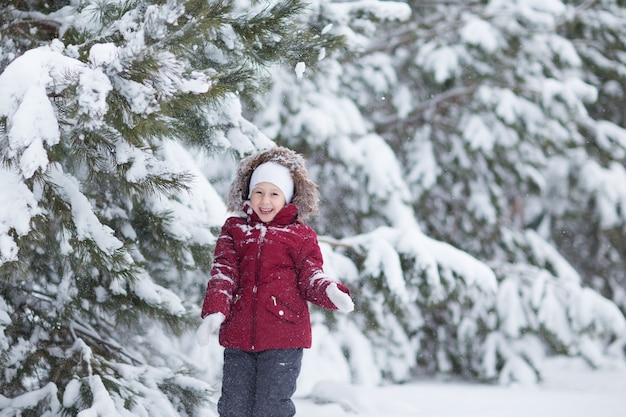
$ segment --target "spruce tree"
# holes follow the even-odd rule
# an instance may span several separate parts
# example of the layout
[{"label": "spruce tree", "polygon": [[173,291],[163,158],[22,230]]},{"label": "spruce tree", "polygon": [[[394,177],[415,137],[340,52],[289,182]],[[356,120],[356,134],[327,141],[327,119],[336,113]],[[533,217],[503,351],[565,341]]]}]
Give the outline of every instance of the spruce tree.
[{"label": "spruce tree", "polygon": [[[393,3],[345,4],[322,2],[324,13],[310,18],[346,36],[348,51],[340,57],[330,57],[299,83],[276,76],[273,93],[267,96],[268,111],[255,115],[255,123],[306,154],[313,162],[324,200],[318,229],[330,235],[336,257],[356,268],[357,325],[373,346],[375,362],[383,375],[396,380],[408,377],[406,369],[441,372],[503,382],[540,380],[542,358],[545,352],[581,356],[595,366],[623,356],[624,316],[612,301],[587,288],[589,274],[583,264],[594,270],[592,281],[618,283],[619,245],[607,250],[608,233],[593,225],[612,220],[610,234],[615,242],[622,241],[622,186],[623,129],[594,111],[601,74],[594,75],[600,61],[617,72],[622,67],[586,50],[598,60],[590,65],[577,52],[584,42],[564,29],[571,27],[586,34],[595,32],[589,25],[608,18],[612,25],[595,25],[596,36],[614,40],[619,45],[618,25],[623,7],[611,1],[612,18],[603,12],[604,3],[584,2],[584,6],[557,1],[545,5],[523,2],[410,2],[411,18]],[[595,265],[607,265],[610,258],[615,272],[604,275]],[[592,42],[610,56],[611,44]],[[607,151],[598,152],[595,142],[601,140]],[[601,252],[603,261],[589,261]],[[357,349],[346,340],[345,350]],[[284,97],[285,107],[273,105]]]},{"label": "spruce tree", "polygon": [[[557,32],[570,40],[585,70],[581,75],[584,80],[597,88],[597,99],[585,104],[590,116],[596,123],[587,123],[581,128],[586,140],[584,148],[587,153],[594,156],[595,164],[587,163],[583,166],[572,164],[569,179],[575,186],[587,190],[572,193],[565,209],[567,214],[554,219],[552,234],[555,242],[570,262],[579,270],[585,283],[613,301],[626,313],[626,279],[623,273],[626,250],[623,237],[626,233],[626,224],[622,209],[625,191],[622,187],[624,173],[621,168],[626,160],[626,122],[624,85],[626,73],[626,66],[621,55],[626,43],[626,9],[622,1],[589,2],[569,2],[572,11],[567,19],[562,19]],[[600,177],[605,186],[599,186],[589,181],[589,176]]]},{"label": "spruce tree", "polygon": [[5,213],[0,234],[0,355],[2,407],[21,415],[74,415],[86,410],[101,415],[213,415],[203,405],[213,388],[195,374],[194,366],[181,357],[170,357],[158,337],[176,338],[198,323],[198,303],[204,291],[215,237],[224,215],[223,203],[194,165],[190,153],[231,153],[235,159],[272,143],[241,115],[239,98],[260,92],[269,66],[276,62],[308,62],[323,48],[337,43],[339,38],[325,37],[297,19],[305,6],[297,0],[276,3],[191,0],[168,1],[126,0],[19,1],[0,10],[0,71],[0,149]]}]

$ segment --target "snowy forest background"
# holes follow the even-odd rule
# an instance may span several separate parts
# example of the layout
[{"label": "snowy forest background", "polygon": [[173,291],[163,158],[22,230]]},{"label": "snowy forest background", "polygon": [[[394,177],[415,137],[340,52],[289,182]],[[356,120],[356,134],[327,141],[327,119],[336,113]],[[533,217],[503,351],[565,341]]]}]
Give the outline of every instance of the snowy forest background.
[{"label": "snowy forest background", "polygon": [[276,143],[303,153],[322,196],[321,215],[310,223],[319,233],[328,273],[351,286],[357,309],[348,316],[314,309],[314,348],[308,352],[299,389],[306,391],[317,378],[334,378],[365,385],[405,382],[416,376],[444,374],[476,381],[505,384],[540,382],[542,358],[552,355],[579,356],[595,367],[624,361],[626,344],[626,2],[614,0],[355,1],[137,0],[15,0],[0,6],[0,415],[64,415],[211,416],[219,380],[220,352],[216,342],[207,350],[195,345],[194,336],[216,236],[226,216],[224,199],[238,160]]}]

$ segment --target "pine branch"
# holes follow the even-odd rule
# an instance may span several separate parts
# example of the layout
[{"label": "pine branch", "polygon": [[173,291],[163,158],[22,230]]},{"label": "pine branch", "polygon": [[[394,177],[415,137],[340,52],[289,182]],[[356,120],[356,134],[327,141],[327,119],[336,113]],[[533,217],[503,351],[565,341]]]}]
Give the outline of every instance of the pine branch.
[{"label": "pine branch", "polygon": [[130,363],[137,365],[142,364],[145,362],[133,355],[124,348],[112,340],[102,338],[99,334],[93,327],[86,323],[81,323],[75,318],[70,324],[69,328],[75,342],[80,339],[79,335],[92,341],[94,346],[98,346],[99,349],[104,349],[112,356],[123,356],[129,359]]}]

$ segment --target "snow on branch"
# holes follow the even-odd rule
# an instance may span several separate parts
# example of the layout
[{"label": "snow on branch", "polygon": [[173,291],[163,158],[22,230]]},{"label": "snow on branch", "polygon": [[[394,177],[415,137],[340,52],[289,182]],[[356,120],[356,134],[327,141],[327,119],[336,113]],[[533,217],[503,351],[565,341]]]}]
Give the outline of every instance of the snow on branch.
[{"label": "snow on branch", "polygon": [[[412,12],[411,7],[407,4],[402,2],[369,0],[361,1],[335,2],[329,2],[324,4],[324,16],[332,22],[325,28],[324,32],[329,31],[335,24],[338,28],[336,32],[344,36],[347,44],[356,49],[362,49],[366,48],[369,42],[369,37],[376,29],[372,22],[389,23],[400,22],[404,22],[410,19]],[[359,32],[367,33],[365,35]]]},{"label": "snow on branch", "polygon": [[65,408],[70,408],[80,403],[82,399],[81,391],[82,385],[86,383],[92,396],[92,402],[90,407],[83,410],[76,416],[81,417],[87,417],[107,415],[108,416],[119,416],[122,414],[117,412],[116,405],[113,399],[110,395],[101,378],[98,374],[80,380],[76,379],[72,380],[67,386],[63,398],[63,404]]},{"label": "snow on branch", "polygon": [[[547,349],[569,355],[582,357],[594,366],[599,366],[610,359],[611,353],[605,349],[609,341],[626,337],[626,320],[615,304],[588,288],[581,287],[575,280],[562,279],[551,274],[548,270],[522,264],[500,265],[498,274],[502,279],[497,304],[497,312],[500,323],[497,330],[490,334],[484,348],[484,358],[488,375],[494,375],[494,356],[500,356],[505,362],[504,368],[500,371],[500,380],[507,383],[512,381],[535,382],[528,379],[528,367],[535,369],[537,373],[533,379],[538,378],[541,361]],[[537,343],[528,343],[530,338],[542,341]]]},{"label": "snow on branch", "polygon": [[374,276],[381,276],[385,279],[390,290],[404,301],[412,299],[405,294],[407,289],[405,285],[404,271],[400,265],[399,254],[409,255],[416,260],[416,267],[424,272],[431,293],[432,301],[441,301],[445,299],[447,292],[444,287],[442,273],[448,271],[459,277],[469,287],[477,287],[481,292],[495,294],[498,286],[494,272],[485,264],[466,253],[446,243],[437,241],[426,236],[418,228],[408,229],[381,227],[370,233],[344,239],[340,242],[355,248],[360,248],[366,255],[363,274]]},{"label": "snow on branch", "polygon": [[8,341],[5,335],[4,331],[9,324],[13,323],[9,314],[11,311],[4,298],[0,297],[0,350],[8,350]]},{"label": "snow on branch", "polygon": [[[119,380],[110,375],[106,377],[110,383],[119,384],[125,387],[125,395],[129,398],[112,397],[119,413],[103,413],[97,415],[126,415],[127,402],[130,398],[134,401],[138,397],[143,398],[142,402],[137,402],[131,409],[134,415],[144,415],[154,417],[166,417],[178,415],[189,415],[176,408],[183,407],[178,397],[178,403],[167,396],[177,397],[181,395],[181,390],[189,394],[193,393],[205,396],[212,391],[209,384],[197,379],[175,373],[169,369],[149,366],[135,366],[117,363],[108,364],[114,369]],[[106,407],[108,403],[104,402],[100,406]]]},{"label": "snow on branch", "polygon": [[59,196],[71,207],[73,223],[76,228],[77,236],[80,240],[93,240],[100,250],[110,255],[123,246],[122,242],[114,236],[114,231],[109,227],[100,223],[95,213],[91,204],[87,198],[80,190],[80,186],[78,180],[68,174],[62,172],[62,168],[56,163],[50,171],[51,182],[58,186]]},{"label": "snow on branch", "polygon": [[139,274],[136,281],[132,284],[136,295],[148,304],[152,306],[166,309],[170,314],[177,315],[181,315],[185,314],[186,310],[178,296],[170,290],[156,284],[145,274]]},{"label": "snow on branch", "polygon": [[0,394],[0,410],[2,410],[2,415],[21,415],[21,411],[29,409],[37,409],[38,404],[48,400],[49,404],[49,410],[56,415],[62,410],[57,398],[58,388],[54,383],[50,382],[40,389],[30,391],[20,396],[13,398],[7,398]]},{"label": "snow on branch", "polygon": [[351,16],[360,16],[365,15],[373,20],[377,20],[381,22],[406,21],[410,18],[412,12],[409,5],[401,2],[387,1],[383,2],[374,0],[364,0],[360,1],[354,1],[339,3],[330,3],[325,5],[328,9],[329,15],[334,17],[338,21],[342,23],[346,23],[351,20]]},{"label": "snow on branch", "polygon": [[7,116],[8,158],[16,159],[24,178],[31,178],[37,170],[45,170],[49,164],[46,148],[60,143],[60,130],[55,107],[50,97],[61,93],[73,83],[78,84],[78,98],[81,113],[89,116],[88,128],[94,128],[100,125],[107,110],[106,96],[112,87],[108,79],[100,69],[92,69],[78,60],[63,55],[64,45],[59,41],[52,41],[52,45],[29,50],[11,63],[0,76],[0,90],[4,96],[0,103],[0,117]]},{"label": "snow on branch", "polygon": [[615,159],[622,159],[626,157],[626,129],[612,122],[604,120],[596,121],[596,134],[595,139],[598,146],[608,153],[611,153]]},{"label": "snow on branch", "polygon": [[588,160],[582,167],[579,175],[582,188],[591,194],[595,200],[596,214],[602,227],[606,229],[613,227],[621,227],[626,219],[624,212],[624,207],[626,207],[626,170],[621,162],[612,162],[607,168],[592,160]]},{"label": "snow on branch", "polygon": [[26,235],[30,230],[30,220],[35,216],[41,214],[41,210],[38,206],[35,197],[28,187],[22,182],[21,177],[15,169],[4,167],[0,167],[0,184],[2,184],[2,193],[0,193],[0,266],[7,262],[17,261],[19,248],[13,238],[13,234],[20,236]]}]

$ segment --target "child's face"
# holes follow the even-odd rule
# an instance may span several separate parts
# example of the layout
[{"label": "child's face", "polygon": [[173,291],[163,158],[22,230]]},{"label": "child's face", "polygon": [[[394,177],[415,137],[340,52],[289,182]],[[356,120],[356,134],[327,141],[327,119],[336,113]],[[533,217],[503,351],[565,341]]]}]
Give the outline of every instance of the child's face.
[{"label": "child's face", "polygon": [[286,204],[286,200],[282,191],[274,184],[267,182],[261,182],[256,184],[252,191],[250,200],[253,211],[255,212],[262,222],[267,223],[273,220],[276,215]]}]

